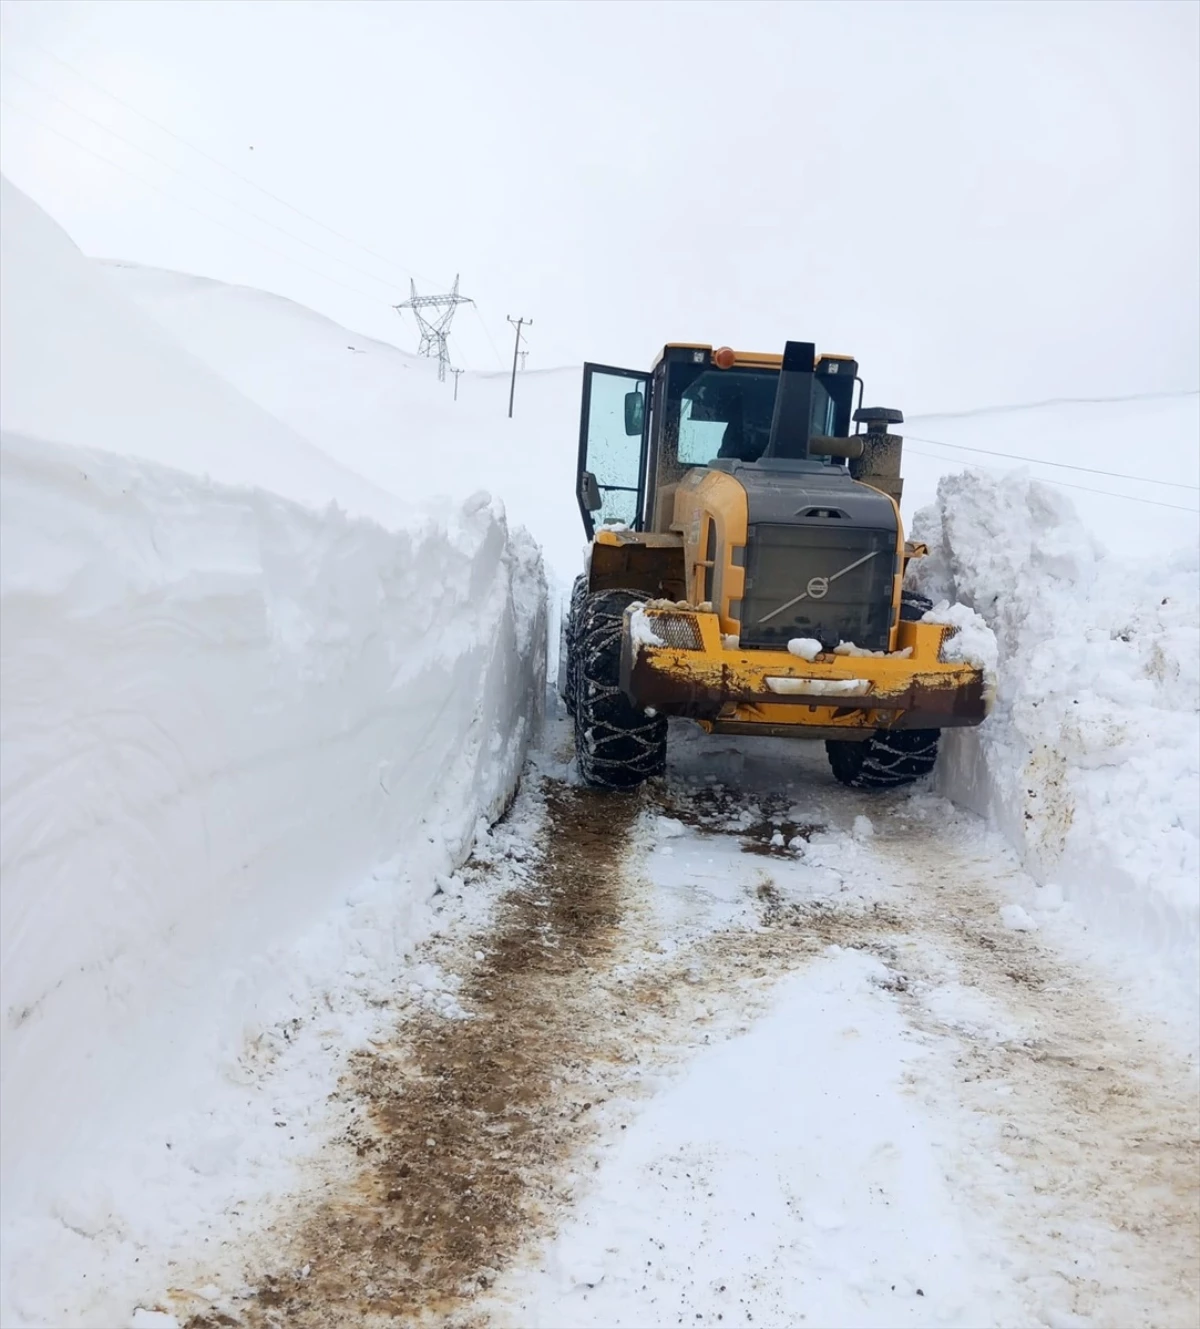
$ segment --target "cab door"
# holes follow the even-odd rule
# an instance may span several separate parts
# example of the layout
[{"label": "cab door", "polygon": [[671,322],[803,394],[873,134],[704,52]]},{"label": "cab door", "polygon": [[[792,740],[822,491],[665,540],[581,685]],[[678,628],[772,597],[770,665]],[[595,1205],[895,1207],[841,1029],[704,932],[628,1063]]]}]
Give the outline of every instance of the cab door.
[{"label": "cab door", "polygon": [[648,373],[588,363],[584,368],[579,451],[577,473],[577,499],[589,540],[600,523],[621,523],[636,531],[643,528],[647,446],[650,416],[649,403],[650,377]]}]

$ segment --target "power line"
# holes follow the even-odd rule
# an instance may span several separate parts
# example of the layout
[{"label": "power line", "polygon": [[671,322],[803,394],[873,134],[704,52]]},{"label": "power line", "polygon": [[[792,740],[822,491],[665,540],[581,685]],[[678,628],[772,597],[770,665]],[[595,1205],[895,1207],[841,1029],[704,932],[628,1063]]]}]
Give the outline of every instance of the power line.
[{"label": "power line", "polygon": [[906,435],[913,440],[946,448],[977,453],[997,457],[1089,473],[1097,475],[1196,491],[1200,491],[1200,486],[1175,481],[1163,480],[1147,476],[1139,476],[1066,463],[959,444],[954,444],[914,435]]},{"label": "power line", "polygon": [[178,205],[248,241],[293,263],[307,271],[343,288],[361,296],[375,304],[378,300],[377,296],[350,285],[307,264],[273,245],[249,235],[170,193],[154,182],[107,157],[53,126],[6,98],[0,97],[0,102],[46,130],[107,165],[124,173]]},{"label": "power line", "polygon": [[110,91],[31,37],[21,33],[21,40],[32,46],[102,94],[207,160],[306,220],[411,278],[415,276],[432,285],[440,285],[409,270],[314,217],[212,155]]},{"label": "power line", "polygon": [[[34,38],[22,34],[19,40],[36,49],[89,86],[190,150],[265,196],[287,208],[298,216],[320,228],[340,240],[362,251],[410,279],[415,277],[436,287],[441,285],[407,268],[390,258],[323,222],[221,160],[103,86],[72,64],[48,49]],[[191,182],[206,189],[216,197],[242,211],[255,220],[276,230],[333,262],[342,264],[378,283],[393,290],[403,289],[392,280],[384,278],[305,240],[291,231],[258,215],[236,201],[198,180]],[[182,174],[183,168],[156,157],[153,153],[128,139],[56,94],[41,86],[17,71],[12,71],[42,93],[53,98],[78,115],[90,120],[100,128],[152,159],[158,161],[172,170]],[[504,363],[493,338],[474,303],[473,308],[481,324],[499,367],[503,368]],[[328,277],[325,279],[336,282],[349,290],[358,289]],[[207,216],[192,206],[191,210],[202,216]],[[75,144],[87,151],[94,151],[81,144]],[[122,169],[118,163],[107,163]],[[93,152],[101,161],[106,159]],[[136,180],[140,178],[127,170]],[[217,222],[231,230],[225,223]],[[51,132],[58,132],[47,125]],[[308,271],[318,271],[307,267]],[[326,276],[323,272],[316,275]],[[233,230],[234,234],[242,234]]]},{"label": "power line", "polygon": [[[464,370],[470,371],[471,367],[461,350],[461,346],[458,339],[447,333],[447,338],[448,342],[453,348],[456,357]],[[473,300],[470,304],[474,305]],[[450,372],[458,372],[453,370]]]},{"label": "power line", "polygon": [[[286,236],[336,263],[340,263],[391,290],[403,290],[399,286],[328,251],[245,207],[238,201],[201,181],[192,181],[199,187],[258,222]],[[183,169],[134,142],[89,114],[72,105],[69,101],[50,91],[18,71],[9,69],[8,74],[16,76],[44,95],[59,103],[70,111],[153,161],[177,174],[184,174]]]},{"label": "power line", "polygon": [[1071,405],[1107,404],[1162,399],[1166,399],[1200,395],[1200,388],[1195,389],[1160,391],[1108,396],[1051,398],[1033,402],[981,407],[960,411],[931,413],[908,416],[910,420],[956,419],[1040,409],[1053,406]]},{"label": "power line", "polygon": [[[1060,487],[1064,487],[1109,497],[1123,501],[1130,501],[1189,513],[1193,515],[1200,515],[1200,509],[1167,503],[1131,495],[1120,494],[1065,482],[1036,477],[1038,482]],[[943,462],[950,461],[951,459],[926,452],[918,448],[910,448],[911,453]]]},{"label": "power line", "polygon": [[1158,500],[1153,500],[1131,495],[1119,494],[1061,481],[1042,480],[1041,482],[1091,493],[1115,498],[1124,501],[1132,501],[1189,513],[1193,515],[1200,515],[1200,509],[1165,503]]},{"label": "power line", "polygon": [[477,305],[472,304],[472,307],[491,346],[496,358],[499,368],[503,369],[504,365],[503,359],[490,332],[479,311]]}]

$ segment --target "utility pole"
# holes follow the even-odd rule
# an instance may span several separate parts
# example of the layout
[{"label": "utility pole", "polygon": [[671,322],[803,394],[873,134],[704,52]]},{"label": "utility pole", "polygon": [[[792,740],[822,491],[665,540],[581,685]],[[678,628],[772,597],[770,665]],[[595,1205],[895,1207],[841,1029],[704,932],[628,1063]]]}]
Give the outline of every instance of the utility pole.
[{"label": "utility pole", "polygon": [[458,387],[459,376],[465,371],[461,369],[455,368],[450,371],[454,374],[454,401],[457,401]]},{"label": "utility pole", "polygon": [[522,350],[519,354],[521,371],[524,372],[526,367],[526,361],[529,353],[528,350]]},{"label": "utility pole", "polygon": [[[457,273],[452,289],[448,294],[419,296],[416,291],[415,282],[410,279],[411,295],[410,300],[394,306],[397,312],[407,309],[411,310],[417,322],[420,333],[419,355],[431,357],[436,356],[438,360],[438,380],[444,382],[450,363],[447,343],[455,308],[460,304],[475,302],[458,294],[459,277]],[[445,311],[431,319],[421,312],[426,309]]]},{"label": "utility pole", "polygon": [[512,419],[515,390],[515,380],[523,325],[527,324],[532,326],[533,320],[522,317],[514,321],[511,316],[507,316],[507,320],[515,327],[515,336],[514,353],[511,378],[508,417]]}]

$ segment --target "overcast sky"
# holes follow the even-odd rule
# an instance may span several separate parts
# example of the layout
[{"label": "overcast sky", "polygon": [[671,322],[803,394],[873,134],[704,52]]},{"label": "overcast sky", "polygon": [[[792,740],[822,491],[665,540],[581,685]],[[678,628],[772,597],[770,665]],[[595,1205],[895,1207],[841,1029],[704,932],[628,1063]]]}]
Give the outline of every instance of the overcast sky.
[{"label": "overcast sky", "polygon": [[50,211],[84,250],[275,290],[358,329],[415,349],[414,326],[391,311],[415,271],[423,292],[459,273],[479,312],[459,311],[456,359],[474,369],[493,368],[512,351],[506,314],[532,316],[530,369],[591,359],[642,367],[666,339],[775,349],[789,336],[860,357],[872,401],[917,411],[1075,395],[1195,388],[1198,379],[1199,7],[1188,0],[884,3],[619,2],[338,3],[7,0],[3,5],[3,173]]}]

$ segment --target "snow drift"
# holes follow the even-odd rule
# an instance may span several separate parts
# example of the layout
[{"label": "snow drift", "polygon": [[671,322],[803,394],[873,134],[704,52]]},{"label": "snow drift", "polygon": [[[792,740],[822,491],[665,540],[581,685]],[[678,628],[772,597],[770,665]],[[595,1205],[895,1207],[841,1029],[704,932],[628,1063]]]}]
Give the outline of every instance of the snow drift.
[{"label": "snow drift", "polygon": [[161,328],[124,301],[45,215],[4,181],[2,495],[0,573],[3,937],[3,1194],[6,1226],[46,1211],[88,1170],[115,1168],[121,1143],[182,1103],[199,1103],[257,1030],[286,1013],[297,993],[337,980],[346,955],[306,946],[305,937],[348,896],[375,891],[368,948],[403,950],[408,921],[436,891],[436,876],[464,854],[481,819],[497,816],[513,792],[544,695],[545,587],[538,550],[485,493],[459,504],[413,509],[336,462],[172,343]]},{"label": "snow drift", "polygon": [[[108,284],[164,328],[172,338],[247,397],[327,453],[374,483],[409,500],[464,499],[478,486],[502,494],[511,520],[533,532],[557,581],[567,588],[581,567],[585,540],[574,498],[581,370],[577,367],[521,372],[517,378],[515,419],[508,419],[509,372],[507,366],[492,373],[466,372],[457,387],[437,381],[432,362],[340,326],[324,316],[279,296],[196,276],[121,262],[98,262],[93,265]],[[410,336],[413,328],[396,319],[397,338]]]},{"label": "snow drift", "polygon": [[930,544],[931,556],[913,565],[913,584],[934,599],[960,600],[981,613],[998,635],[999,691],[994,712],[981,729],[946,733],[937,778],[942,793],[991,818],[1020,853],[1034,879],[1071,900],[1083,920],[1107,933],[1123,947],[1154,958],[1194,989],[1200,939],[1200,563],[1195,546],[1149,562],[1105,553],[1079,522],[1069,500],[1022,474],[999,476],[973,471],[941,479],[936,504],[917,515],[913,536]]}]

